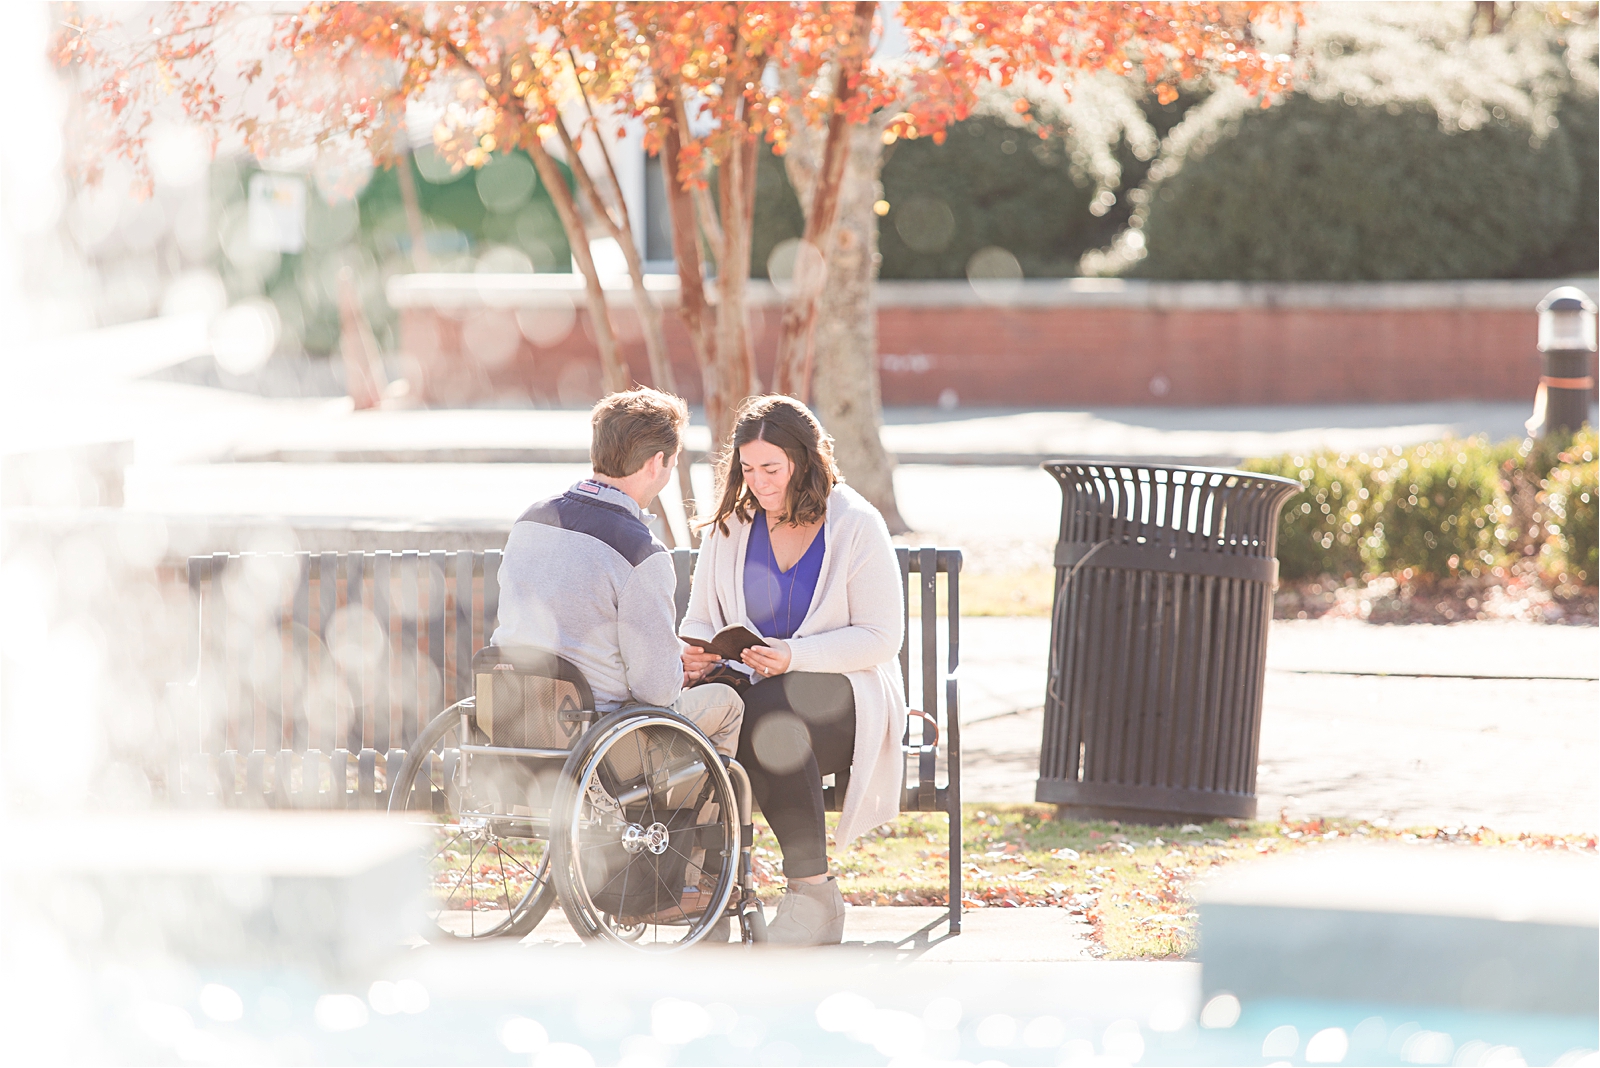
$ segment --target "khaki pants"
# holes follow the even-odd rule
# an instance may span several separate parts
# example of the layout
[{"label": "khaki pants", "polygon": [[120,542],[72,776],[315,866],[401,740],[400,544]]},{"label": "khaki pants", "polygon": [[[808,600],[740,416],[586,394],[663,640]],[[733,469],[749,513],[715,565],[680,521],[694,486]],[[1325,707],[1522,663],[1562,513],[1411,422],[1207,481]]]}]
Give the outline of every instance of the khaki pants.
[{"label": "khaki pants", "polygon": [[[709,739],[720,754],[731,757],[736,754],[744,709],[743,699],[732,687],[719,683],[698,686],[683,690],[672,706],[673,710],[696,725]],[[685,871],[685,895],[675,912],[687,911],[692,914],[704,910],[706,897],[714,888],[714,883],[703,870],[706,855],[704,848],[696,848],[691,852]],[[698,815],[697,822],[705,823],[716,819],[716,805],[709,802]]]},{"label": "khaki pants", "polygon": [[720,683],[698,686],[683,690],[672,706],[672,710],[687,719],[705,734],[719,753],[730,757],[736,754],[744,709],[743,699],[732,687]]}]

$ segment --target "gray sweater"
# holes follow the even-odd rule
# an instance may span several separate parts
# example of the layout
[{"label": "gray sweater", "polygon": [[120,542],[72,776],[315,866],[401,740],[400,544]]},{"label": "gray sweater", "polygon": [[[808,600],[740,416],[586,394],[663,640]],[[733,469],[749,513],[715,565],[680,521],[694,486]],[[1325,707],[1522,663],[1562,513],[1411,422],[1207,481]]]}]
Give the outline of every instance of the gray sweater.
[{"label": "gray sweater", "polygon": [[681,647],[674,630],[676,578],[670,553],[650,532],[640,506],[620,490],[586,479],[561,495],[533,504],[513,525],[500,567],[498,625],[491,640],[494,646],[535,645],[572,660],[588,680],[600,711],[609,711],[630,700],[669,706],[681,692]]}]

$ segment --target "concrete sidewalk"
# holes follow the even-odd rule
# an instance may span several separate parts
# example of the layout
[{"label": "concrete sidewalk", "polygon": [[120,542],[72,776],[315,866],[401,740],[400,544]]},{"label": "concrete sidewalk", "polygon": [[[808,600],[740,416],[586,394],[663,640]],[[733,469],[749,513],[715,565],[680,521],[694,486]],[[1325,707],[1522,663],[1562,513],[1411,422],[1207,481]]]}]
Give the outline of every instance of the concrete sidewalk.
[{"label": "concrete sidewalk", "polygon": [[[1090,929],[1085,919],[1062,908],[980,908],[964,910],[960,937],[950,935],[947,909],[942,907],[890,906],[882,907],[847,907],[843,948],[860,962],[948,964],[1094,961]],[[560,947],[581,942],[558,906],[522,941],[529,946]],[[772,906],[765,911],[770,920]]]},{"label": "concrete sidewalk", "polygon": [[[1570,832],[1600,829],[1600,724],[1593,713],[1600,694],[1600,629],[1486,621],[1439,627],[1378,626],[1347,621],[1279,621],[1270,636],[1258,774],[1259,811],[1269,817],[1285,807],[1298,814],[1351,818],[1385,817],[1398,824],[1479,824],[1506,831]],[[964,620],[964,693],[972,693],[963,736],[963,792],[967,801],[1032,802],[1039,765],[1048,620]],[[984,666],[990,647],[1006,657],[1011,673],[997,681]],[[1029,692],[1016,673],[1025,672],[1038,696],[1022,706]],[[999,711],[1009,699],[1020,711]]]},{"label": "concrete sidewalk", "polygon": [[[1270,632],[1266,659],[1273,693],[1313,694],[1339,677],[1413,678],[1424,691],[1445,688],[1448,682],[1519,680],[1512,690],[1538,692],[1544,681],[1588,682],[1590,693],[1600,694],[1600,628],[1502,621],[1461,623],[1447,626],[1376,625],[1344,619],[1274,621]],[[961,620],[962,722],[971,724],[994,717],[1040,708],[1044,702],[1050,629],[1047,618],[976,617]],[[1468,692],[1489,692],[1466,686]]]},{"label": "concrete sidewalk", "polygon": [[[884,445],[904,464],[1034,465],[1062,455],[1133,456],[1215,464],[1295,450],[1330,448],[1358,451],[1452,436],[1486,434],[1496,440],[1522,436],[1531,403],[1442,402],[1400,405],[1206,409],[1138,408],[1079,411],[1024,411],[997,409],[892,409],[885,412]],[[268,420],[240,435],[211,458],[248,462],[297,462],[583,463],[588,459],[588,411],[515,409],[413,410],[346,413],[329,404],[308,411],[294,401],[281,419]],[[703,460],[711,444],[705,426],[692,426],[687,444],[693,459]]]},{"label": "concrete sidewalk", "polygon": [[[289,462],[584,463],[588,458],[587,410],[514,408],[428,409],[352,412],[347,398],[284,398],[189,384],[147,379],[114,383],[60,383],[36,391],[3,437],[33,449],[110,441],[132,441],[140,463]],[[1497,440],[1521,436],[1532,407],[1528,402],[1439,402],[1415,404],[1212,408],[1159,407],[1052,410],[905,408],[885,411],[884,444],[905,464],[1035,465],[1044,458],[1063,455],[1139,456],[1227,464],[1244,457],[1323,447],[1356,450],[1481,433]],[[703,454],[710,444],[705,427],[696,425],[687,439],[691,452]]]}]

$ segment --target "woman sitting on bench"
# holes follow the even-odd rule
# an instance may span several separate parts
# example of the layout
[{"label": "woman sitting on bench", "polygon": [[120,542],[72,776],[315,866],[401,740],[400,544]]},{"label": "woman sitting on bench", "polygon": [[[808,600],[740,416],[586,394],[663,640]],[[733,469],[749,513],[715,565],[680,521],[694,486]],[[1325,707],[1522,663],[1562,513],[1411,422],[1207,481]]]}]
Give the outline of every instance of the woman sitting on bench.
[{"label": "woman sitting on bench", "polygon": [[[835,840],[840,848],[898,813],[906,708],[897,660],[905,630],[902,580],[886,524],[876,509],[841,480],[832,457],[832,441],[807,407],[788,396],[752,398],[741,410],[720,474],[721,495],[699,556],[682,637],[710,642],[727,627],[745,626],[766,642],[743,650],[740,660],[755,682],[747,691],[737,757],[749,774],[755,799],[779,840],[788,887],[769,929],[771,942],[792,945],[838,944],[842,939],[846,906],[828,867],[822,776],[850,773]],[[717,653],[692,645],[682,655],[688,685],[698,681],[720,662]]]}]

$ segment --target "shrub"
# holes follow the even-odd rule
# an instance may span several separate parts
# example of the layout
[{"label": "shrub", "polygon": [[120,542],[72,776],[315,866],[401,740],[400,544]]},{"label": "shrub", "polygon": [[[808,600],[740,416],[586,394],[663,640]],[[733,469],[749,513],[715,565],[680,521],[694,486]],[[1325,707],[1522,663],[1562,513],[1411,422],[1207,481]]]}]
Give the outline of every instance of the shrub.
[{"label": "shrub", "polygon": [[1154,278],[1335,281],[1446,278],[1543,277],[1594,269],[1597,259],[1595,21],[1522,4],[1501,34],[1470,38],[1458,10],[1445,5],[1316,5],[1299,40],[1306,64],[1295,92],[1266,110],[1237,90],[1222,90],[1188,111],[1164,142],[1143,186],[1128,195],[1139,205],[1125,234],[1084,261],[1086,269]]},{"label": "shrub", "polygon": [[1545,484],[1552,470],[1560,461],[1560,456],[1572,443],[1570,435],[1552,435],[1538,440],[1526,440],[1519,445],[1508,442],[1498,448],[1501,488],[1505,508],[1506,548],[1508,556],[1514,560],[1540,555],[1551,535],[1548,523],[1550,511]]},{"label": "shrub", "polygon": [[1577,221],[1581,182],[1569,140],[1560,134],[1535,139],[1529,125],[1508,120],[1469,131],[1446,132],[1432,108],[1367,106],[1297,94],[1276,107],[1210,115],[1207,127],[1196,131],[1183,163],[1152,189],[1143,232],[1148,257],[1128,273],[1164,279],[1319,280],[1325,281],[1507,277],[1547,262]]},{"label": "shrub", "polygon": [[1074,275],[1081,254],[1107,238],[1088,209],[1095,190],[1087,177],[1073,172],[1067,141],[1058,130],[1047,139],[991,118],[973,118],[953,125],[943,146],[925,138],[899,142],[887,149],[882,176],[884,198],[892,205],[879,230],[882,278],[965,278],[969,259],[983,247],[998,246],[1013,253],[1028,278]]},{"label": "shrub", "polygon": [[1561,462],[1552,471],[1546,483],[1546,497],[1554,521],[1550,524],[1552,538],[1546,547],[1546,569],[1584,586],[1594,586],[1600,573],[1600,549],[1597,545],[1597,505],[1600,501],[1600,474],[1597,470],[1597,436],[1593,427],[1586,427],[1560,457]]},{"label": "shrub", "polygon": [[1409,569],[1424,580],[1475,574],[1499,561],[1508,535],[1499,521],[1507,514],[1501,501],[1498,456],[1483,438],[1428,443],[1405,451],[1396,461],[1373,472],[1378,484],[1372,532],[1363,540],[1363,557],[1372,571],[1400,572]]},{"label": "shrub", "polygon": [[[885,149],[880,181],[890,209],[878,226],[881,279],[965,279],[969,259],[983,247],[1000,246],[1015,255],[1026,277],[1074,276],[1081,254],[1110,238],[1116,228],[1090,212],[1093,182],[1072,163],[1070,137],[1054,130],[1048,139],[995,118],[975,117],[952,125],[943,145],[926,138],[903,140]],[[764,146],[757,174],[757,211],[752,242],[752,275],[767,277],[767,257],[780,242],[803,233],[804,217],[780,159]]]},{"label": "shrub", "polygon": [[1330,574],[1335,576],[1360,575],[1364,567],[1359,544],[1364,530],[1370,525],[1371,493],[1366,483],[1370,468],[1363,457],[1325,452],[1248,461],[1240,466],[1245,470],[1297,479],[1306,487],[1286,502],[1280,513],[1276,550],[1282,578],[1289,580],[1310,579]]}]

